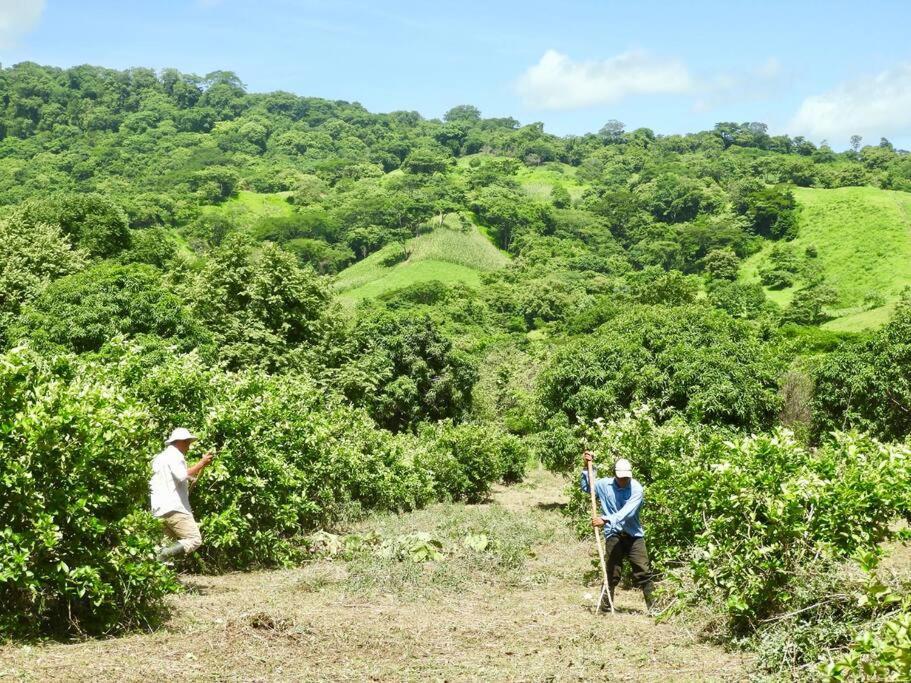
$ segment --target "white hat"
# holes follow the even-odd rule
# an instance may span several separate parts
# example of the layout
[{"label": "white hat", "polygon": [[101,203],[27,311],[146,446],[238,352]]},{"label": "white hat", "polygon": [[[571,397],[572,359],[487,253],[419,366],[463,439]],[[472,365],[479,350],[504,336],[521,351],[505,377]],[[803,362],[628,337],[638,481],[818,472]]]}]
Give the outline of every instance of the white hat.
[{"label": "white hat", "polygon": [[615,468],[615,475],[622,478],[631,477],[632,475],[632,470],[631,463],[626,459],[620,459],[616,461]]},{"label": "white hat", "polygon": [[174,429],[169,437],[165,442],[166,446],[176,441],[181,441],[186,440],[193,441],[199,438],[185,428],[180,427],[175,429]]}]

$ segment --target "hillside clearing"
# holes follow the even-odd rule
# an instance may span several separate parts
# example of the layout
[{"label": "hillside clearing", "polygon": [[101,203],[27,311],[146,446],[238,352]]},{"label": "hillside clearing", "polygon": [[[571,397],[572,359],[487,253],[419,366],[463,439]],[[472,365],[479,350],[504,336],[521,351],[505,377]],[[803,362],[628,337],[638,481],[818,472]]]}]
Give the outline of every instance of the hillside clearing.
[{"label": "hillside clearing", "polygon": [[204,206],[202,210],[204,215],[219,215],[241,223],[251,223],[261,218],[280,217],[292,216],[294,208],[286,201],[291,192],[261,193],[241,190],[221,204]]},{"label": "hillside clearing", "polygon": [[578,181],[576,177],[577,168],[569,165],[557,162],[550,162],[540,166],[532,167],[523,165],[517,173],[517,177],[524,191],[529,195],[549,202],[554,186],[561,185],[567,189],[573,202],[579,200],[587,186]]},{"label": "hillside clearing", "polygon": [[[535,166],[520,164],[514,177],[518,182],[524,192],[530,196],[543,201],[549,201],[554,185],[561,185],[567,189],[573,202],[579,200],[588,185],[576,179],[577,167],[561,162],[552,161]],[[469,168],[473,159],[488,160],[506,160],[510,157],[485,154],[474,154],[459,158],[457,165],[461,171]]]},{"label": "hillside clearing", "polygon": [[[911,283],[911,194],[868,187],[846,187],[834,189],[794,188],[795,195],[801,207],[799,235],[792,243],[800,254],[811,244],[819,252],[816,258],[828,284],[835,288],[839,298],[832,311],[836,317],[823,326],[835,330],[852,331],[878,326],[886,322],[902,289]],[[757,281],[759,268],[767,258],[773,245],[767,244],[762,251],[748,259],[742,268],[742,280]],[[766,290],[768,297],[780,306],[786,306],[794,295],[795,287],[779,290]],[[865,299],[872,295],[880,295],[886,304],[867,309]]]},{"label": "hillside clearing", "polygon": [[467,230],[453,229],[450,222],[443,227],[409,240],[407,244],[408,258],[396,262],[396,256],[402,253],[401,245],[389,245],[341,272],[336,279],[335,286],[343,302],[352,303],[419,282],[437,280],[447,283],[462,283],[478,287],[481,273],[496,270],[508,263],[508,256],[499,250],[473,225]]},{"label": "hillside clearing", "polygon": [[[643,614],[640,595],[618,590],[618,616],[596,615],[590,610],[597,587],[581,580],[591,566],[591,546],[573,538],[559,509],[564,499],[562,479],[537,469],[526,484],[496,491],[490,503],[476,506],[438,505],[417,513],[380,516],[367,521],[359,531],[386,534],[425,531],[443,540],[445,553],[466,530],[482,528],[505,550],[469,561],[453,556],[426,563],[319,560],[298,569],[213,576],[184,576],[187,592],[171,599],[174,615],[165,628],[153,633],[67,644],[11,645],[0,648],[0,676],[25,681],[53,680],[136,681],[178,676],[181,680],[589,680],[600,678],[646,680],[740,680],[746,676],[747,659],[699,642],[678,625],[658,624]],[[527,541],[526,558],[514,567],[509,549]]]}]

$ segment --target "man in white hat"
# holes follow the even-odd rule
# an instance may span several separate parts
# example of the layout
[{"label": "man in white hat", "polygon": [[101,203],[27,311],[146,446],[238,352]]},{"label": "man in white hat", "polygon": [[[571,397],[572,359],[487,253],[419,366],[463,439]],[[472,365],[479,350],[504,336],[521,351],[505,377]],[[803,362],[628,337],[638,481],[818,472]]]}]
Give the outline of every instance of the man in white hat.
[{"label": "man in white hat", "polygon": [[[631,563],[634,584],[643,590],[647,610],[651,611],[653,607],[652,594],[652,578],[643,530],[639,518],[639,511],[643,501],[643,486],[632,477],[632,467],[627,459],[616,460],[614,477],[597,478],[594,484],[602,514],[592,518],[592,527],[603,527],[606,543],[606,561],[610,594],[612,599],[616,585],[620,583],[623,560],[627,557]],[[583,456],[585,464],[582,473],[581,489],[586,493],[590,491],[586,464],[593,459],[593,453],[586,451]]]},{"label": "man in white hat", "polygon": [[197,437],[184,428],[176,428],[165,443],[167,447],[153,459],[152,466],[153,473],[150,482],[151,507],[153,515],[162,520],[165,532],[176,543],[161,550],[158,555],[159,561],[165,561],[188,554],[199,548],[202,543],[201,533],[193,515],[189,500],[189,486],[212,460],[214,454],[207,452],[193,467],[187,467],[185,456]]}]

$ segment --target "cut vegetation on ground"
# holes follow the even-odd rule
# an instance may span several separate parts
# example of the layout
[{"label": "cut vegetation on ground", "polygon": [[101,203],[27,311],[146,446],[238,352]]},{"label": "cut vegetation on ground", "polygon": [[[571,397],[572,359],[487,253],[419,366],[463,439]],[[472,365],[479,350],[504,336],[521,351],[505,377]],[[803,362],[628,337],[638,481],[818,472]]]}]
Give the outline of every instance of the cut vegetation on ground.
[{"label": "cut vegetation on ground", "polygon": [[0,678],[28,681],[134,681],[176,678],[183,680],[346,680],[414,681],[421,680],[742,680],[749,661],[698,641],[678,625],[657,624],[643,613],[640,594],[618,590],[618,616],[595,615],[591,608],[599,587],[583,578],[592,573],[592,544],[575,540],[560,510],[565,501],[563,479],[538,469],[522,486],[498,489],[490,503],[472,506],[440,504],[414,514],[377,516],[355,530],[374,549],[341,551],[293,570],[182,577],[189,591],[172,599],[173,616],[166,629],[109,640],[35,646],[11,645],[0,649]]}]

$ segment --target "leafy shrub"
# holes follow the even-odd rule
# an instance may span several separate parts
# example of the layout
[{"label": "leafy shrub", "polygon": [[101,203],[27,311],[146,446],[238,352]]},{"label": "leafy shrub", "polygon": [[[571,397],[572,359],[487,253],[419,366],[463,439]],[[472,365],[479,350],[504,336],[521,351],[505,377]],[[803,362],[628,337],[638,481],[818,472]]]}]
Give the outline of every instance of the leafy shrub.
[{"label": "leafy shrub", "polygon": [[400,314],[384,311],[362,315],[349,333],[332,348],[326,373],[328,383],[339,390],[354,404],[365,408],[381,427],[395,431],[414,428],[420,421],[462,417],[471,405],[471,391],[476,378],[476,369],[470,359],[453,348],[452,343],[428,316],[416,317],[406,310]]},{"label": "leafy shrub", "polygon": [[911,430],[911,415],[908,408],[911,403],[911,301],[906,295],[899,303],[889,323],[869,340],[843,345],[817,362],[814,371],[815,392],[813,400],[814,432],[817,437],[837,429],[860,429],[884,439],[903,439]]},{"label": "leafy shrub", "polygon": [[699,282],[697,278],[692,276],[687,276],[676,270],[666,271],[658,266],[649,266],[640,271],[631,273],[625,280],[625,287],[621,293],[634,302],[644,304],[658,304],[668,306],[680,306],[693,303],[699,291]]},{"label": "leafy shrub", "polygon": [[776,243],[769,252],[766,262],[761,265],[759,269],[760,280],[766,286],[772,289],[781,289],[792,286],[804,272],[807,268],[805,263],[791,243]]},{"label": "leafy shrub", "polygon": [[140,230],[132,230],[131,247],[120,254],[118,259],[123,263],[144,263],[163,269],[175,258],[178,252],[178,245],[176,240],[165,228],[153,227]]},{"label": "leafy shrub", "polygon": [[712,282],[708,291],[709,302],[715,307],[725,311],[733,318],[746,319],[756,319],[774,307],[769,304],[762,286],[757,283],[747,283],[733,282],[721,280]]},{"label": "leafy shrub", "polygon": [[64,358],[47,361],[20,347],[0,356],[0,420],[4,428],[0,434],[0,581],[0,634],[74,630],[99,634],[150,622],[161,612],[163,596],[177,588],[171,573],[154,559],[155,522],[143,511],[147,498],[147,460],[142,454],[152,453],[158,441],[148,411],[121,388],[99,378],[101,369],[90,367],[77,368]]},{"label": "leafy shrub", "polygon": [[703,266],[708,277],[714,280],[736,280],[739,270],[740,264],[740,260],[736,253],[731,249],[713,249],[707,253],[703,260]]},{"label": "leafy shrub", "polygon": [[774,290],[784,289],[794,285],[796,279],[794,273],[784,270],[773,269],[771,270],[762,270],[760,274],[760,281],[767,287]]},{"label": "leafy shrub", "polygon": [[787,432],[747,438],[729,444],[714,438],[683,460],[662,460],[652,474],[651,494],[656,501],[652,530],[660,547],[673,547],[665,541],[665,530],[676,532],[678,523],[667,519],[681,513],[681,491],[688,491],[688,516],[697,552],[690,565],[696,584],[715,592],[735,631],[753,628],[763,619],[794,608],[791,581],[797,568],[810,566],[821,557],[843,558],[863,549],[870,549],[889,536],[889,524],[896,515],[906,512],[909,500],[899,483],[908,475],[911,455],[905,447],[884,445],[867,438],[846,435],[812,452],[798,445]]},{"label": "leafy shrub", "polygon": [[0,242],[3,246],[0,256],[0,336],[23,306],[30,302],[53,280],[80,270],[86,264],[83,252],[73,249],[69,240],[57,226],[44,223],[30,223],[13,218],[0,221]]},{"label": "leafy shrub", "polygon": [[749,221],[751,228],[755,234],[772,239],[790,239],[796,236],[798,227],[798,213],[799,209],[795,196],[790,188],[779,186],[771,186],[752,191],[735,201],[735,209]]},{"label": "leafy shrub", "polygon": [[486,497],[492,484],[502,479],[512,482],[521,481],[528,458],[528,451],[517,437],[502,434],[494,428],[472,424],[455,425],[444,422],[431,427],[426,425],[419,435],[426,448],[427,465],[433,473],[437,495],[454,500],[465,500],[469,502],[479,502]]},{"label": "leafy shrub", "polygon": [[135,264],[125,265],[104,263],[54,281],[23,311],[19,319],[11,326],[9,334],[14,341],[29,337],[41,346],[61,347],[78,352],[98,350],[109,340],[119,335],[152,335],[167,339],[187,350],[210,343],[208,334],[193,318],[179,297],[165,288],[160,272],[151,266]]},{"label": "leafy shrub", "polygon": [[501,480],[508,484],[517,483],[523,480],[530,455],[529,447],[518,437],[509,434],[500,436],[499,444],[500,458],[502,471]]},{"label": "leafy shrub", "polygon": [[206,567],[223,569],[288,563],[300,557],[302,533],[332,524],[345,515],[368,509],[405,510],[420,506],[431,500],[433,488],[426,464],[407,459],[402,442],[394,440],[389,434],[376,429],[364,412],[346,406],[326,394],[309,379],[288,375],[265,378],[255,373],[219,376],[201,435],[205,442],[220,445],[219,455],[197,488],[195,507],[206,542],[197,555]]},{"label": "leafy shrub", "polygon": [[911,611],[903,611],[884,623],[878,629],[865,631],[851,646],[847,654],[823,667],[823,672],[830,681],[856,680],[905,681],[911,679]]},{"label": "leafy shrub", "polygon": [[720,311],[691,306],[675,308],[656,307],[635,309],[620,315],[588,337],[568,344],[556,354],[541,378],[539,398],[547,414],[564,413],[571,423],[616,415],[640,403],[649,402],[664,416],[678,411],[692,421],[756,428],[771,424],[778,409],[776,363],[765,354],[754,329]]},{"label": "leafy shrub", "polygon": [[837,292],[831,287],[819,284],[801,288],[797,291],[788,307],[784,312],[782,319],[785,322],[791,322],[803,325],[817,325],[823,322],[829,317],[825,312],[825,308],[837,302],[838,298]]},{"label": "leafy shrub", "polygon": [[82,249],[95,257],[109,257],[129,247],[130,243],[129,223],[126,214],[119,205],[105,195],[94,193],[81,194],[57,194],[45,199],[32,199],[18,206],[13,219],[27,225],[45,224],[56,225]]},{"label": "leafy shrub", "polygon": [[254,365],[274,368],[284,363],[295,348],[305,351],[320,341],[331,326],[329,289],[325,281],[310,270],[301,268],[294,256],[269,243],[257,250],[248,237],[232,235],[215,252],[196,278],[189,292],[193,312],[210,331],[217,343],[221,357],[232,368]]},{"label": "leafy shrub", "polygon": [[564,186],[560,184],[555,184],[552,189],[550,197],[552,203],[555,208],[562,209],[568,208],[571,206],[572,202],[570,194]]}]

